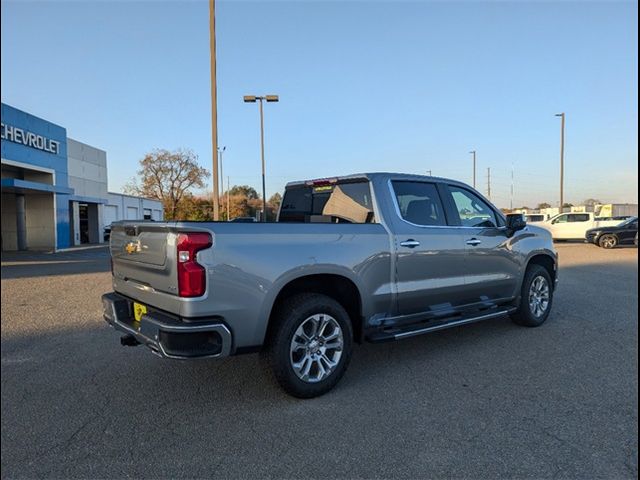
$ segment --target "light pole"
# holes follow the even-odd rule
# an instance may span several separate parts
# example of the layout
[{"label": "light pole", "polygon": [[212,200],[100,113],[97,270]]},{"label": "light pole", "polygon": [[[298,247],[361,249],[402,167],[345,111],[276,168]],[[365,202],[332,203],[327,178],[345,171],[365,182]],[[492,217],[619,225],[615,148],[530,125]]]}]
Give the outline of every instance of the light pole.
[{"label": "light pole", "polygon": [[564,152],[565,118],[565,112],[554,115],[561,118],[561,132],[560,155],[560,213],[564,212],[563,211],[564,201],[564,185]]},{"label": "light pole", "polygon": [[473,184],[474,190],[476,187],[476,151],[474,150],[475,151],[471,151],[468,153],[472,154],[473,160]]},{"label": "light pole", "polygon": [[266,197],[265,174],[264,138],[264,128],[263,101],[272,102],[278,102],[280,98],[276,95],[254,96],[246,95],[243,98],[245,103],[252,103],[259,102],[260,122],[261,146],[262,177],[262,186],[263,204],[262,221],[266,223]]},{"label": "light pole", "polygon": [[[224,194],[224,186],[223,165],[223,154],[226,149],[226,146],[221,147],[223,148],[218,148],[219,157],[220,175],[220,180],[221,188],[220,193]],[[228,214],[227,216],[227,221],[229,221]]]},{"label": "light pole", "polygon": [[216,50],[215,27],[215,0],[209,0],[210,40],[210,64],[211,86],[211,109],[212,131],[212,153],[213,167],[212,171],[213,179],[213,218],[215,222],[219,219],[219,193],[217,155],[217,92],[216,69]]}]

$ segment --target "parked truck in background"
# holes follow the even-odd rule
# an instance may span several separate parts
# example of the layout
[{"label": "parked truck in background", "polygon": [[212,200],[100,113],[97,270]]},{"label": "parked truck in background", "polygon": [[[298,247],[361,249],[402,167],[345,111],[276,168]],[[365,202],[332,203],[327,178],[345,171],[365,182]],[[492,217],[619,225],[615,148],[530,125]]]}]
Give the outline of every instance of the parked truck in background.
[{"label": "parked truck in background", "polygon": [[572,213],[561,213],[542,223],[537,223],[537,225],[549,231],[554,240],[585,240],[587,231],[594,228],[600,227],[615,226],[624,221],[624,218],[616,219],[597,219],[594,212],[582,212],[578,213],[574,212]]},{"label": "parked truck in background", "polygon": [[117,222],[112,225],[110,244],[114,292],[103,295],[104,320],[121,332],[123,345],[143,344],[162,357],[180,359],[208,358],[260,351],[283,389],[297,397],[313,397],[327,392],[340,380],[348,365],[354,342],[379,342],[392,341],[506,315],[522,326],[539,327],[550,313],[557,276],[557,256],[548,231],[526,224],[521,214],[505,216],[483,196],[465,184],[451,180],[404,174],[373,173],[287,184],[276,223],[193,222]]}]

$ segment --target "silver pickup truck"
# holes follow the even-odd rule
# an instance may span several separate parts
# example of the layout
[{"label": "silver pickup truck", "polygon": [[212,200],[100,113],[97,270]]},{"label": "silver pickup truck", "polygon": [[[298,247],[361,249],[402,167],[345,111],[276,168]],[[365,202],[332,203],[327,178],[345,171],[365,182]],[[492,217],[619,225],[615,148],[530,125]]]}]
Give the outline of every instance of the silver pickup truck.
[{"label": "silver pickup truck", "polygon": [[293,396],[312,397],[328,392],[340,379],[348,366],[354,342],[387,342],[506,315],[522,326],[539,327],[550,313],[557,276],[557,255],[548,231],[526,224],[521,215],[504,215],[483,196],[463,183],[442,178],[386,173],[373,173],[288,183],[276,223],[190,222],[117,222],[112,225],[110,243],[114,292],[103,295],[104,320],[123,333],[122,345],[145,345],[161,357],[178,359],[211,358],[260,351],[282,387]]}]

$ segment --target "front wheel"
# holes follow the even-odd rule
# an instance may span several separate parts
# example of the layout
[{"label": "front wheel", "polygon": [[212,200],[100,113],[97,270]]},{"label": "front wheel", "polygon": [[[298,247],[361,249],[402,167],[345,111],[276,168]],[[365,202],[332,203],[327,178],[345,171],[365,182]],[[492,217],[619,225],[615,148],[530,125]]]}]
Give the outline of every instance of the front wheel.
[{"label": "front wheel", "polygon": [[520,305],[518,309],[512,316],[513,321],[520,325],[530,327],[536,327],[542,325],[549,316],[552,304],[553,296],[553,286],[550,274],[543,266],[533,264],[528,267],[525,276],[522,287]]},{"label": "front wheel", "polygon": [[337,384],[346,370],[350,359],[352,346],[352,328],[350,318],[342,306],[332,298],[325,295],[309,293],[294,296],[287,300],[278,310],[267,341],[265,356],[278,383],[287,393],[300,398],[312,398],[326,393]]},{"label": "front wheel", "polygon": [[611,249],[616,247],[618,243],[618,240],[616,236],[611,234],[604,234],[599,240],[599,245],[603,248],[607,249]]}]

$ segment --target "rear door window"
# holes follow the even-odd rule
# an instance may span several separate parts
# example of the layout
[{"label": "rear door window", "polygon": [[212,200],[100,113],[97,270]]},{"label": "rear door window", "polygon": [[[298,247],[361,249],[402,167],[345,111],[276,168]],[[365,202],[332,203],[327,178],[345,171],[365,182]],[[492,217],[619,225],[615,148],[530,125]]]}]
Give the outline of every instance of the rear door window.
[{"label": "rear door window", "polygon": [[370,186],[368,181],[332,183],[317,185],[304,185],[291,187],[286,190],[280,211],[279,222],[330,223],[375,223]]},{"label": "rear door window", "polygon": [[588,214],[572,214],[568,215],[568,220],[570,223],[585,222],[589,221],[590,217]]},{"label": "rear door window", "polygon": [[421,226],[443,226],[447,225],[443,206],[435,184],[423,182],[399,181],[393,181],[392,184],[400,215],[404,220],[413,224]]}]

